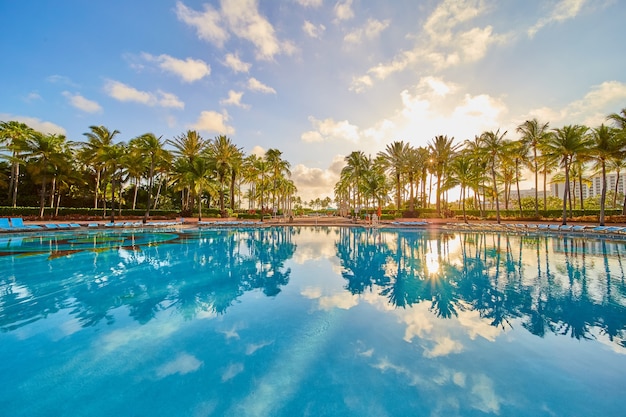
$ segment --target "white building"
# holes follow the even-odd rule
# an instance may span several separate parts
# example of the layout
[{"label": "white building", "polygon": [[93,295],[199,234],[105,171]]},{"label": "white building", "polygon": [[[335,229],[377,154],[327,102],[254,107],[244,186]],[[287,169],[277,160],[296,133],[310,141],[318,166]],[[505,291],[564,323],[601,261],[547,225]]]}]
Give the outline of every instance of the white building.
[{"label": "white building", "polygon": [[[600,174],[591,178],[589,183],[584,183],[582,189],[583,198],[593,197],[601,195],[602,185],[602,178]],[[565,183],[553,183],[550,187],[552,194],[561,198],[563,198],[564,188]],[[611,173],[607,175],[607,192],[614,191],[615,189],[617,178],[617,174]],[[622,173],[619,178],[618,189],[618,193],[626,193],[624,177]],[[577,199],[580,192],[580,185],[576,182],[576,189],[573,190],[574,182],[570,181],[570,189],[577,194],[576,195]]]}]

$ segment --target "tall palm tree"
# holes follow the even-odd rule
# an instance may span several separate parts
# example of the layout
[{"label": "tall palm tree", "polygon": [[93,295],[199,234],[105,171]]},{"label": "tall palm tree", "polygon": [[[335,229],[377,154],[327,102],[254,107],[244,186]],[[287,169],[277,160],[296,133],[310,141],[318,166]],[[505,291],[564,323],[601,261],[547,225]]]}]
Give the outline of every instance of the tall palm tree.
[{"label": "tall palm tree", "polygon": [[[196,130],[188,130],[188,131],[170,140],[165,141],[175,149],[172,152],[175,157],[184,159],[186,163],[191,164],[195,158],[197,158],[205,152],[208,143]],[[181,207],[183,211],[187,211],[189,209],[190,189],[188,184],[183,183],[181,190]]]},{"label": "tall palm tree", "polygon": [[396,187],[396,194],[397,210],[402,210],[402,189],[403,185],[402,176],[407,168],[407,160],[411,147],[409,144],[402,141],[396,141],[387,145],[384,151],[377,154],[382,160],[384,169],[390,173],[393,177],[394,183]]},{"label": "tall palm tree", "polygon": [[501,223],[499,201],[499,195],[496,178],[496,168],[503,158],[504,153],[506,148],[507,142],[504,138],[507,132],[507,130],[501,134],[499,128],[496,132],[490,131],[484,132],[481,136],[481,142],[488,158],[492,181],[493,193],[496,203],[496,215],[497,223]]},{"label": "tall palm tree", "polygon": [[291,174],[290,168],[291,166],[289,162],[282,159],[282,153],[280,150],[273,148],[266,150],[265,156],[265,160],[268,165],[268,168],[271,174],[272,178],[273,187],[272,192],[272,203],[274,211],[278,209],[276,206],[276,194],[277,182],[281,176],[285,176],[289,177]]},{"label": "tall palm tree", "polygon": [[473,166],[473,158],[469,152],[460,152],[452,159],[450,169],[452,174],[454,174],[458,181],[461,189],[461,194],[460,196],[462,204],[463,218],[465,223],[468,223],[466,212],[466,192],[467,188],[475,184],[477,180],[477,172]]},{"label": "tall palm tree", "polygon": [[460,145],[458,144],[454,144],[454,137],[450,138],[446,136],[438,135],[430,142],[429,147],[433,161],[435,174],[437,177],[436,202],[436,208],[438,213],[441,214],[441,186],[444,184],[445,176],[448,172],[447,167],[450,160]]},{"label": "tall palm tree", "polygon": [[128,145],[135,151],[142,152],[147,158],[149,162],[148,185],[148,201],[143,221],[146,222],[150,215],[150,209],[152,204],[153,196],[154,181],[155,169],[160,161],[168,157],[168,152],[164,147],[164,141],[161,141],[161,137],[157,138],[153,133],[147,133],[132,139]]},{"label": "tall palm tree", "polygon": [[10,159],[12,167],[9,190],[9,196],[12,200],[13,207],[17,207],[17,199],[20,169],[20,164],[24,162],[20,158],[20,154],[23,150],[27,139],[35,134],[35,130],[23,123],[16,121],[0,122],[0,144],[9,151],[11,155]]},{"label": "tall palm tree", "polygon": [[40,209],[39,218],[43,218],[47,188],[47,184],[55,173],[55,167],[69,163],[65,159],[64,148],[65,136],[61,135],[46,135],[39,132],[35,132],[26,140],[24,148],[24,158],[28,163],[27,168],[33,177],[41,184],[40,199]]},{"label": "tall palm tree", "polygon": [[[123,180],[124,163],[126,156],[129,152],[129,150],[125,143],[121,142],[112,145],[106,148],[103,154],[106,169],[109,173],[111,184],[111,223],[115,222],[115,197],[116,183],[119,188],[119,194],[121,200],[121,191]],[[120,200],[119,208],[121,211],[121,202]]]},{"label": "tall palm tree", "polygon": [[357,211],[361,205],[362,180],[366,170],[367,163],[367,159],[365,155],[362,151],[354,151],[344,158],[346,165],[342,170],[340,175],[349,185],[352,191],[352,200],[353,202],[352,207]]},{"label": "tall palm tree", "polygon": [[[216,171],[216,176],[220,185],[220,210],[223,217],[227,216],[224,202],[225,186],[226,180],[233,177],[233,172],[237,169],[234,167],[240,163],[242,153],[240,148],[236,147],[228,136],[221,135],[216,137],[208,143],[206,154],[211,161]],[[233,202],[231,201],[230,205],[233,209]]]},{"label": "tall palm tree", "polygon": [[549,123],[541,123],[535,118],[531,120],[527,120],[517,127],[517,133],[521,133],[521,140],[527,150],[530,149],[533,156],[531,161],[529,161],[532,166],[532,168],[535,180],[535,216],[539,216],[538,195],[538,176],[539,168],[538,153],[539,145],[547,140],[549,133]]},{"label": "tall palm tree", "polygon": [[592,129],[591,136],[592,144],[591,142],[590,156],[595,160],[594,169],[600,169],[602,178],[602,186],[600,202],[599,224],[604,227],[605,219],[605,207],[607,190],[606,167],[609,160],[613,158],[618,151],[621,151],[622,146],[616,139],[615,132],[613,129],[602,124],[601,126]]},{"label": "tall palm tree", "polygon": [[[82,150],[83,158],[88,166],[90,166],[94,169],[96,181],[95,180],[94,203],[94,209],[98,208],[99,191],[103,173],[105,170],[107,160],[106,155],[108,148],[114,144],[114,137],[120,133],[118,130],[111,131],[107,128],[103,126],[89,126],[90,131],[83,134],[87,139],[87,142],[82,144]],[[106,211],[106,203],[105,208]]]},{"label": "tall palm tree", "polygon": [[570,168],[572,162],[578,154],[584,152],[587,148],[589,143],[584,136],[588,129],[586,126],[576,125],[569,125],[561,128],[553,129],[551,134],[543,146],[546,154],[549,158],[558,159],[561,166],[565,172],[565,180],[563,200],[563,205],[562,224],[566,226],[567,216],[567,200],[570,190]]}]

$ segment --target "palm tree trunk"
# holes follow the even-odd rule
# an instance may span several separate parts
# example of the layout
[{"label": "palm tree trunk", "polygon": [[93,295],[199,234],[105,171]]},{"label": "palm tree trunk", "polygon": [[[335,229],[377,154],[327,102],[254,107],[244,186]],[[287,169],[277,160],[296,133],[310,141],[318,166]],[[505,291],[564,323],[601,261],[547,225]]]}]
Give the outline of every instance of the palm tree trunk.
[{"label": "palm tree trunk", "polygon": [[153,207],[154,210],[156,210],[160,196],[162,188],[164,181],[160,175],[159,182],[159,186],[157,190],[157,194],[154,200]]},{"label": "palm tree trunk", "polygon": [[[13,182],[12,195],[12,202],[14,209],[17,205],[17,198],[19,179],[19,162],[14,162],[14,174],[12,184]],[[16,153],[14,153],[14,157],[18,157]]]},{"label": "palm tree trunk", "polygon": [[538,174],[537,153],[537,147],[533,146],[534,167],[535,185],[535,216],[537,217],[539,216],[538,201]]},{"label": "palm tree trunk", "polygon": [[562,225],[566,225],[567,223],[567,203],[568,195],[570,194],[569,179],[569,165],[567,161],[565,161],[565,180],[563,200],[562,221]]},{"label": "palm tree trunk", "polygon": [[579,188],[580,202],[581,210],[583,213],[584,215],[584,208],[583,189],[583,183],[582,172],[579,176]]},{"label": "palm tree trunk", "polygon": [[94,209],[97,209],[98,207],[98,203],[99,191],[101,174],[101,170],[99,169],[98,168],[96,175],[96,180],[94,196]]},{"label": "palm tree trunk", "polygon": [[40,197],[40,209],[39,218],[42,219],[44,214],[45,201],[46,187],[46,176],[44,173],[42,181],[42,185]]},{"label": "palm tree trunk", "polygon": [[491,168],[493,185],[494,195],[495,193],[496,209],[496,215],[497,223],[500,224],[501,222],[500,216],[499,199],[496,180],[495,165],[496,164],[492,163]]},{"label": "palm tree trunk", "polygon": [[53,177],[51,184],[50,199],[50,208],[54,208],[54,202],[55,204],[54,198],[56,191],[56,177]]},{"label": "palm tree trunk", "polygon": [[133,203],[132,207],[134,211],[136,209],[136,205],[138,190],[138,181],[136,178],[135,180],[134,195],[133,199]]},{"label": "palm tree trunk", "polygon": [[600,226],[604,226],[605,222],[605,204],[607,187],[606,174],[606,167],[603,159],[601,163],[602,167],[602,185],[600,205],[599,224]]}]

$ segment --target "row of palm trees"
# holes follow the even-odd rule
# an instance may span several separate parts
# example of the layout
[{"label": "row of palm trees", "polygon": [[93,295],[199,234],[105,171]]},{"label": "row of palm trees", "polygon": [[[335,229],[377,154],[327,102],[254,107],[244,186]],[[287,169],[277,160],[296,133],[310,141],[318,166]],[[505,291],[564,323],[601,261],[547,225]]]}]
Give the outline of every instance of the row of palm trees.
[{"label": "row of palm trees", "polygon": [[[517,204],[522,217],[522,204],[519,187],[523,172],[528,169],[534,176],[535,186],[534,211],[539,218],[539,175],[543,176],[543,210],[547,208],[547,177],[552,174],[553,181],[565,182],[565,189],[562,200],[563,213],[562,220],[566,224],[568,206],[572,208],[572,200],[575,196],[570,183],[577,182],[579,186],[581,207],[584,211],[583,190],[586,169],[602,176],[602,189],[600,201],[600,224],[604,224],[604,215],[607,192],[607,172],[616,172],[619,180],[620,169],[626,165],[626,108],[607,116],[608,125],[603,124],[594,128],[581,125],[570,125],[551,129],[549,124],[534,119],[526,121],[515,128],[519,137],[515,140],[508,139],[506,131],[486,131],[460,144],[447,136],[436,136],[424,147],[414,147],[403,141],[396,141],[389,144],[373,158],[360,151],[355,151],[345,157],[346,164],[334,189],[336,202],[341,206],[354,209],[379,207],[388,205],[390,195],[395,195],[395,209],[414,212],[416,207],[428,208],[435,180],[435,206],[438,213],[443,214],[443,200],[452,188],[459,187],[464,220],[467,221],[465,202],[470,192],[483,213],[488,203],[495,204],[497,221],[500,222],[500,204],[502,198],[508,210],[513,186],[517,188]],[[623,206],[626,212],[626,198]]]},{"label": "row of palm trees", "polygon": [[[196,131],[190,130],[167,141],[149,132],[124,142],[116,140],[120,132],[101,126],[90,126],[84,141],[73,142],[58,134],[44,134],[18,121],[0,122],[0,158],[7,160],[11,167],[10,174],[0,176],[0,187],[7,187],[7,196],[13,207],[17,207],[19,186],[26,176],[40,188],[40,216],[42,216],[48,199],[51,207],[59,208],[61,196],[92,195],[94,209],[102,208],[106,214],[108,200],[113,218],[116,206],[121,211],[124,190],[133,194],[132,201],[125,201],[125,207],[136,209],[139,189],[143,189],[148,198],[145,204],[145,218],[149,217],[151,209],[156,209],[165,190],[180,192],[180,210],[191,213],[196,206],[199,218],[202,218],[202,202],[216,202],[222,215],[226,215],[227,207],[233,210],[241,206],[241,195],[247,187],[248,209],[267,208],[278,210],[287,208],[297,190],[290,176],[290,164],[282,158],[282,151],[270,148],[263,156],[247,155],[226,136],[221,135],[211,139],[205,139]],[[20,171],[24,166],[26,173]]]}]

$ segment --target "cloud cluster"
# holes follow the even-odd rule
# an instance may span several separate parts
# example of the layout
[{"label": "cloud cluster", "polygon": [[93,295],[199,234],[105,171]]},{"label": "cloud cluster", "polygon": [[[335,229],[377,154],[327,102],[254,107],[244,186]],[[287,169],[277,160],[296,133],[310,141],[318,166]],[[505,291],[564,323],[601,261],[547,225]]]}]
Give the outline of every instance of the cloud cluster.
[{"label": "cloud cluster", "polygon": [[184,104],[176,95],[158,90],[155,92],[142,91],[118,81],[113,80],[109,80],[105,83],[104,90],[107,95],[119,101],[126,102],[134,102],[150,106],[156,106],[170,108],[184,109]]},{"label": "cloud cluster", "polygon": [[482,59],[491,45],[503,43],[508,39],[506,35],[494,34],[492,26],[479,27],[470,25],[471,21],[487,12],[488,8],[484,0],[444,0],[433,11],[426,20],[422,27],[422,31],[416,36],[416,44],[414,48],[397,52],[391,60],[380,63],[368,69],[365,75],[354,77],[350,89],[356,92],[361,92],[373,85],[373,79],[384,80],[392,74],[406,69],[415,65],[429,65],[434,71]]},{"label": "cloud cluster", "polygon": [[196,123],[190,126],[191,129],[223,135],[231,135],[235,133],[235,128],[227,124],[230,117],[225,110],[221,113],[214,111],[202,111]]},{"label": "cloud cluster", "polygon": [[295,46],[291,41],[279,39],[273,26],[266,18],[259,13],[257,0],[222,0],[220,11],[205,3],[203,11],[197,11],[190,8],[181,2],[177,2],[175,11],[179,20],[194,28],[199,38],[221,48],[233,36],[251,43],[255,49],[256,58],[260,60],[273,60],[276,55],[283,54],[289,55],[295,52]]},{"label": "cloud cluster", "polygon": [[559,23],[577,16],[581,11],[583,7],[589,0],[559,0],[552,8],[552,10],[543,17],[538,20],[533,26],[528,29],[527,33],[530,38],[534,37],[538,31],[544,27],[554,23]]},{"label": "cloud cluster", "polygon": [[155,56],[143,52],[142,57],[147,61],[156,63],[162,70],[176,75],[186,82],[190,83],[201,79],[211,74],[211,69],[209,65],[203,61],[198,59],[188,58],[184,60],[178,59],[165,54]]},{"label": "cloud cluster", "polygon": [[74,107],[82,111],[89,113],[102,113],[102,108],[97,102],[87,99],[81,95],[77,93],[71,93],[67,91],[63,91],[62,95],[67,98],[69,103]]},{"label": "cloud cluster", "polygon": [[389,26],[391,21],[387,19],[383,21],[378,21],[380,20],[369,18],[363,27],[357,28],[345,35],[344,41],[348,43],[360,43],[364,38],[369,40],[373,39],[377,37]]}]

